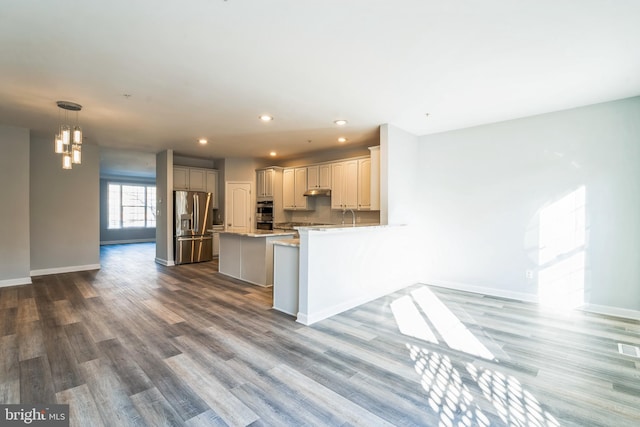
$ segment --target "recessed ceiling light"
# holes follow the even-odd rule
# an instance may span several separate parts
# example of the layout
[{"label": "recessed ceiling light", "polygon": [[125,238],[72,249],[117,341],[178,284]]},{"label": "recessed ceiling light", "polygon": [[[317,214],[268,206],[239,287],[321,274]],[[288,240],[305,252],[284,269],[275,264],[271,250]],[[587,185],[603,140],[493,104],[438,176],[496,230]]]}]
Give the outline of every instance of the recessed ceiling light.
[{"label": "recessed ceiling light", "polygon": [[425,113],[425,115],[427,118],[430,114],[431,113]]},{"label": "recessed ceiling light", "polygon": [[263,114],[259,116],[259,119],[265,122],[268,122],[273,120],[273,117],[267,114]]},{"label": "recessed ceiling light", "polygon": [[339,137],[338,140],[338,142],[343,143],[347,141],[347,138],[343,137]]},{"label": "recessed ceiling light", "polygon": [[274,151],[272,151],[268,154],[271,154],[269,155],[273,157],[276,156],[277,153]]},{"label": "recessed ceiling light", "polygon": [[207,144],[208,142],[208,140],[204,138],[200,138],[199,140],[198,138],[198,142],[203,145]]},{"label": "recessed ceiling light", "polygon": [[337,120],[335,120],[334,123],[339,126],[343,126],[347,124],[348,123],[347,120],[341,119]]}]

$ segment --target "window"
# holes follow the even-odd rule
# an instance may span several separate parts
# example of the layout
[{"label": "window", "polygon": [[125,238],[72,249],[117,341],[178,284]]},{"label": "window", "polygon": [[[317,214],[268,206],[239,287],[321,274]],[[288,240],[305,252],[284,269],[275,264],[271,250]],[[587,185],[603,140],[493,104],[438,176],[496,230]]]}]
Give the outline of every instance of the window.
[{"label": "window", "polygon": [[121,184],[109,183],[108,188],[108,229],[133,228],[155,228],[156,224],[156,187],[152,186],[131,184]]}]

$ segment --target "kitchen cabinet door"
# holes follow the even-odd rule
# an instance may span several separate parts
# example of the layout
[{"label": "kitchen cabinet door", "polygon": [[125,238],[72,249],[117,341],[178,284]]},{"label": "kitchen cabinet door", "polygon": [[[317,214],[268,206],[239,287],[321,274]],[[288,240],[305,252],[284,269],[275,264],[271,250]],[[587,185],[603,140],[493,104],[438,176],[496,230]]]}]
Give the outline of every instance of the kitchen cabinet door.
[{"label": "kitchen cabinet door", "polygon": [[173,171],[173,190],[184,190],[189,191],[189,168],[186,167],[174,166]]},{"label": "kitchen cabinet door", "polygon": [[318,165],[318,178],[319,188],[327,189],[331,189],[331,164]]},{"label": "kitchen cabinet door", "polygon": [[274,197],[274,193],[273,189],[274,185],[275,171],[274,169],[268,169],[264,171],[264,184],[263,193],[264,197],[270,198]]},{"label": "kitchen cabinet door", "polygon": [[315,165],[311,166],[307,166],[307,188],[310,189],[314,189],[319,188],[319,184],[318,171],[319,166]]},{"label": "kitchen cabinet door", "polygon": [[345,164],[342,201],[345,209],[358,209],[358,160],[350,160],[343,163]]},{"label": "kitchen cabinet door", "polygon": [[264,198],[265,188],[265,170],[256,170],[256,197],[259,198]]},{"label": "kitchen cabinet door", "polygon": [[289,168],[283,170],[283,208],[286,210],[306,210],[308,206],[307,203],[307,198],[303,195],[307,188],[307,168]]},{"label": "kitchen cabinet door", "polygon": [[313,165],[307,167],[307,189],[331,189],[332,187],[331,183],[332,177],[331,164],[324,164],[322,165]]},{"label": "kitchen cabinet door", "polygon": [[358,209],[358,160],[348,160],[332,164],[332,188],[331,203],[332,209]]},{"label": "kitchen cabinet door", "polygon": [[284,169],[283,174],[283,208],[287,210],[295,210],[295,169]]},{"label": "kitchen cabinet door", "polygon": [[371,158],[358,160],[358,189],[357,193],[358,197],[358,210],[367,210],[371,209]]},{"label": "kitchen cabinet door", "polygon": [[189,168],[189,191],[206,191],[206,177],[205,170],[203,169]]},{"label": "kitchen cabinet door", "polygon": [[332,174],[332,178],[331,209],[343,209],[343,191],[345,167],[344,162],[336,162],[331,165]]},{"label": "kitchen cabinet door", "polygon": [[295,171],[295,209],[307,209],[307,197],[303,195],[307,189],[307,167],[303,168],[296,168]]},{"label": "kitchen cabinet door", "polygon": [[274,192],[275,170],[270,168],[271,169],[262,169],[256,171],[256,197],[261,199],[274,197]]}]

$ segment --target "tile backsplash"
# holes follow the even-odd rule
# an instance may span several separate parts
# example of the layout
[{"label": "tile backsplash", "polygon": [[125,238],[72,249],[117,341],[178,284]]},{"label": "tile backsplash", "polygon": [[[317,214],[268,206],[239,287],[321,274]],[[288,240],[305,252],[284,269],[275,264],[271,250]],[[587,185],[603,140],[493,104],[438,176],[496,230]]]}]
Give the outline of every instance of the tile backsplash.
[{"label": "tile backsplash", "polygon": [[[343,216],[341,210],[331,210],[331,197],[315,197],[312,203],[315,203],[315,209],[308,211],[284,211],[284,222],[305,222],[323,224],[341,224]],[[380,216],[379,211],[354,211],[357,223],[368,224],[376,224],[380,222]],[[351,212],[347,212],[344,216],[345,223],[350,223],[352,220]]]}]

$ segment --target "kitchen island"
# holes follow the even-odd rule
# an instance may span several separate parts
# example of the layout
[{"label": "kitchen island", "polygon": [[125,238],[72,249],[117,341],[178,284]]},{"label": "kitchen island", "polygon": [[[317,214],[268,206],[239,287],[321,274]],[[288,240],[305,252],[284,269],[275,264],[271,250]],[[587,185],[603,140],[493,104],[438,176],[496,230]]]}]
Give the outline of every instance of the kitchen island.
[{"label": "kitchen island", "polygon": [[273,286],[273,241],[292,237],[297,233],[293,231],[278,231],[257,230],[246,232],[220,231],[219,272],[226,275],[260,286]]}]

